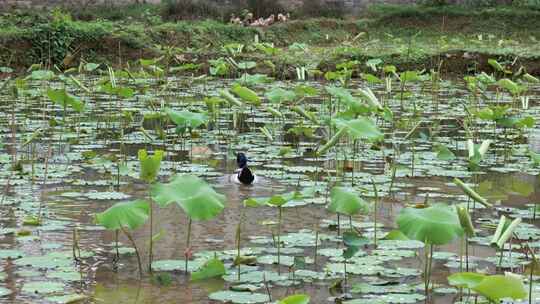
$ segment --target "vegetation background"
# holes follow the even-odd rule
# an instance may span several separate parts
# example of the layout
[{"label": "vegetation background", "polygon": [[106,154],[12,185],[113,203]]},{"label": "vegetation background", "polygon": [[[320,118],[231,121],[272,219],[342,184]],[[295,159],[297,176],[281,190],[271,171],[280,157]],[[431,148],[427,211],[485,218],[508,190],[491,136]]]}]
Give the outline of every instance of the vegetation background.
[{"label": "vegetation background", "polygon": [[[323,61],[310,63],[323,70],[345,60],[365,60],[381,56],[388,62],[404,68],[430,68],[442,57],[448,57],[448,68],[462,71],[486,64],[488,56],[511,60],[517,56],[531,67],[533,73],[538,70],[536,61],[539,56],[537,29],[540,25],[540,0],[429,0],[405,1],[410,4],[379,4],[363,5],[357,10],[350,10],[348,1],[304,0],[282,2],[269,0],[230,0],[225,3],[213,0],[176,0],[119,2],[84,0],[82,5],[76,5],[80,0],[60,1],[41,10],[28,8],[23,5],[16,7],[5,4],[0,14],[0,66],[8,66],[21,70],[36,63],[69,67],[78,64],[81,60],[121,65],[131,61],[163,55],[166,50],[182,52],[187,60],[201,65],[202,69],[209,69],[208,59],[219,58],[223,53],[221,46],[232,43],[246,44],[258,35],[261,39],[287,51],[286,47],[294,43],[307,43],[314,58],[323,57]],[[282,12],[290,13],[291,18],[289,22],[261,28],[232,25],[228,22],[232,14],[239,15],[248,11],[253,12],[256,17],[265,17]],[[277,70],[286,70],[290,63],[303,59],[294,56],[292,51],[278,57]],[[343,42],[352,42],[352,48],[344,48]]]}]

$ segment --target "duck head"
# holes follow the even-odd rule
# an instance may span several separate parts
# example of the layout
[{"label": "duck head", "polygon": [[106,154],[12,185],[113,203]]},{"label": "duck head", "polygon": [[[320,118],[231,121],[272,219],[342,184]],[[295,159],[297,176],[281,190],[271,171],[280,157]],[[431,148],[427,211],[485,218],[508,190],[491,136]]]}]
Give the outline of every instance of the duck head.
[{"label": "duck head", "polygon": [[237,154],[237,164],[239,168],[243,168],[247,166],[247,162],[248,160],[244,153],[241,153],[241,152]]}]

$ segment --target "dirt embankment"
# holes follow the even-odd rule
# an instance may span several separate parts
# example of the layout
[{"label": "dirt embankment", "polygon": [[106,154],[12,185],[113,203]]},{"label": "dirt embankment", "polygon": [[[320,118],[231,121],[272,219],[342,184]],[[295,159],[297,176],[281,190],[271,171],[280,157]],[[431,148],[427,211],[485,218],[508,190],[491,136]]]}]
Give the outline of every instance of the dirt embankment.
[{"label": "dirt embankment", "polygon": [[[364,32],[369,39],[369,43],[378,43],[379,38],[389,34],[398,39],[403,35],[403,40],[413,32],[428,35],[430,40],[455,35],[469,35],[507,32],[511,34],[521,31],[526,32],[527,23],[516,25],[519,19],[488,16],[468,16],[436,14],[427,15],[384,16],[379,18],[347,20],[323,19],[297,20],[264,28],[245,28],[212,21],[198,21],[190,23],[168,23],[153,25],[135,25],[123,23],[93,24],[88,27],[81,21],[68,26],[70,44],[59,44],[65,49],[59,50],[56,46],[64,37],[61,32],[50,34],[39,32],[34,33],[32,28],[25,29],[20,36],[12,35],[7,38],[0,36],[0,40],[5,47],[0,48],[0,66],[9,66],[20,71],[37,62],[61,66],[67,56],[71,56],[70,65],[75,67],[81,60],[104,63],[117,66],[143,58],[151,58],[174,52],[186,62],[201,64],[200,72],[208,72],[209,60],[228,56],[221,46],[232,43],[250,44],[256,35],[282,49],[282,53],[277,56],[246,52],[240,57],[245,60],[263,61],[267,60],[275,63],[274,75],[281,78],[294,77],[295,73],[293,56],[287,47],[296,42],[305,44],[318,49],[332,50],[341,48],[345,41],[351,41],[358,34]],[[445,73],[460,75],[489,68],[487,61],[491,58],[512,62],[517,69],[523,64],[532,75],[540,75],[540,58],[532,54],[528,56],[517,56],[511,53],[483,52],[457,49],[447,52],[424,52],[412,60],[398,52],[384,55],[384,63],[396,65],[400,70],[440,69]],[[356,51],[352,54],[343,54],[321,58],[316,68],[323,72],[335,69],[336,64],[349,60],[365,61],[380,55],[362,52],[362,44],[355,44]],[[38,34],[49,38],[46,48],[35,38]],[[484,25],[494,23],[490,29]],[[268,71],[262,64],[261,71]]]}]

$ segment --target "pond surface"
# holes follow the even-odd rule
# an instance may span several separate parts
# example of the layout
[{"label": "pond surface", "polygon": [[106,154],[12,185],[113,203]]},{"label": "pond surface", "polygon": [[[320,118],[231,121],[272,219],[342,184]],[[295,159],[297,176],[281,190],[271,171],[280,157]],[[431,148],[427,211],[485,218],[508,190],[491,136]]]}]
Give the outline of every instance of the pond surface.
[{"label": "pond surface", "polygon": [[[492,123],[479,120],[469,126],[476,138],[495,140],[476,171],[469,170],[463,124],[470,124],[462,104],[471,102],[471,95],[461,82],[444,81],[438,89],[431,89],[430,83],[409,85],[405,102],[406,110],[402,112],[398,93],[385,93],[383,87],[371,87],[394,113],[394,123],[378,120],[378,126],[385,134],[384,145],[376,147],[360,140],[355,146],[346,140],[319,158],[314,152],[328,135],[328,128],[317,125],[283,106],[284,119],[275,119],[266,111],[251,107],[240,109],[224,105],[207,126],[192,131],[192,136],[180,136],[175,133],[175,125],[149,116],[166,107],[176,110],[206,111],[203,99],[230,85],[228,81],[219,80],[199,82],[189,78],[169,78],[166,84],[143,79],[120,81],[136,91],[133,97],[121,98],[95,91],[91,93],[70,89],[87,103],[83,114],[54,105],[43,93],[50,86],[61,88],[61,82],[31,80],[16,98],[4,91],[0,95],[0,134],[3,143],[0,147],[0,184],[2,188],[0,225],[1,303],[66,303],[79,298],[81,303],[219,303],[208,296],[235,286],[235,290],[250,290],[265,297],[269,291],[273,301],[295,293],[309,293],[313,303],[334,303],[344,299],[360,299],[349,303],[409,303],[424,302],[422,273],[424,257],[423,244],[417,241],[379,240],[378,246],[367,245],[349,262],[347,282],[343,282],[342,243],[338,236],[352,225],[373,241],[374,212],[349,218],[337,216],[326,209],[329,189],[337,183],[354,187],[367,202],[375,200],[372,179],[378,190],[377,231],[379,239],[397,227],[396,218],[404,206],[427,202],[469,206],[478,236],[469,239],[469,270],[493,273],[507,270],[522,273],[528,260],[520,243],[528,242],[532,248],[540,247],[540,231],[536,227],[534,204],[540,201],[540,171],[529,161],[528,150],[540,152],[540,129],[505,130],[494,128]],[[161,232],[161,236],[154,244],[154,274],[164,273],[161,284],[147,275],[139,281],[137,262],[128,239],[120,234],[120,261],[113,267],[115,234],[94,223],[94,214],[102,212],[115,203],[149,196],[149,186],[138,179],[137,151],[144,148],[150,151],[161,149],[166,152],[158,179],[164,183],[176,174],[192,174],[203,178],[226,197],[225,210],[213,220],[193,223],[191,245],[195,259],[189,262],[193,270],[215,255],[224,261],[229,271],[224,278],[191,283],[184,270],[188,217],[175,203],[161,209],[154,206],[154,233]],[[475,298],[449,286],[446,277],[464,267],[459,258],[462,243],[458,239],[453,244],[435,247],[433,303],[450,303]],[[283,208],[281,266],[277,266],[275,239],[277,232],[278,209],[270,207],[244,208],[243,201],[249,198],[267,197],[309,187],[317,189],[315,196],[290,202]],[[498,253],[488,244],[501,214],[525,219],[516,232],[511,251],[506,250],[500,267]],[[245,152],[259,181],[251,186],[238,185],[230,179],[236,169],[235,152]],[[319,95],[302,99],[301,105],[317,114],[321,122],[328,116],[330,98],[322,83],[306,83],[319,90]],[[236,254],[237,226],[242,218],[241,243],[243,255],[254,255],[257,262],[242,269],[241,282],[236,281],[236,267],[229,267]],[[474,186],[477,192],[495,205],[489,209],[471,201],[452,181],[456,176]],[[132,233],[145,266],[148,262],[149,222]],[[521,116],[540,117],[540,102],[536,88],[531,88],[528,110],[514,110]],[[489,104],[511,104],[508,95],[489,90],[479,101],[479,108]],[[272,87],[294,88],[298,83],[276,82],[252,86],[261,96]],[[446,145],[457,157],[450,161],[437,158],[436,144]],[[99,79],[80,77],[87,88],[97,88]],[[73,258],[74,234],[82,257],[78,263]],[[300,126],[310,131],[299,136],[287,131]],[[264,126],[271,132],[271,141],[259,130]],[[41,211],[41,225],[30,224]],[[354,81],[350,86],[354,90],[367,84]],[[18,171],[10,171],[15,159],[19,162]],[[392,179],[392,164],[396,169],[396,179]],[[540,304],[540,289],[534,296]],[[420,122],[415,132],[408,132]]]}]

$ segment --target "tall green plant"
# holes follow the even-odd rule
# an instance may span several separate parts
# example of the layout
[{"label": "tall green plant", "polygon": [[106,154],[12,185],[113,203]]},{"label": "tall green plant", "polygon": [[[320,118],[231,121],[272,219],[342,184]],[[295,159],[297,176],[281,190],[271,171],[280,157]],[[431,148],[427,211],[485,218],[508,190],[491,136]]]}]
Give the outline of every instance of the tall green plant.
[{"label": "tall green plant", "polygon": [[201,178],[189,175],[177,175],[168,184],[156,183],[152,188],[151,193],[154,201],[163,207],[173,203],[177,203],[187,215],[189,223],[186,239],[186,251],[185,270],[187,273],[188,260],[190,256],[191,247],[190,246],[192,221],[204,221],[212,219],[221,213],[224,208],[225,196],[217,192]]},{"label": "tall green plant", "polygon": [[524,299],[528,296],[520,276],[512,273],[507,273],[503,275],[487,275],[478,273],[462,272],[460,273],[455,273],[448,277],[448,282],[453,286],[470,289],[487,298],[492,303],[499,303],[502,299],[506,299],[510,298],[516,300]]},{"label": "tall green plant", "polygon": [[142,266],[140,254],[133,237],[129,230],[132,231],[144,225],[148,218],[150,207],[148,202],[144,200],[136,200],[134,201],[117,203],[103,212],[95,215],[96,222],[108,229],[116,232],[120,230],[124,233],[131,243],[135,250],[137,258],[139,271],[139,275],[142,279]]},{"label": "tall green plant", "polygon": [[431,274],[433,255],[433,247],[436,245],[444,245],[449,243],[464,233],[457,213],[453,208],[442,204],[438,204],[425,208],[404,208],[400,213],[397,220],[399,230],[410,239],[418,240],[425,244],[424,252],[425,258],[424,276],[425,280],[424,284],[426,298],[426,302],[429,297],[429,289]]},{"label": "tall green plant", "polygon": [[[138,151],[138,156],[140,167],[140,179],[144,181],[149,185],[155,182],[160,169],[161,161],[163,157],[163,151],[159,150],[155,151],[153,156],[149,156],[146,150],[142,149]],[[150,223],[149,246],[149,262],[148,266],[150,272],[152,272],[153,250],[153,239],[154,241],[153,228],[154,225],[153,220],[153,204],[151,200],[149,203],[150,209],[149,211],[150,215]]]}]

